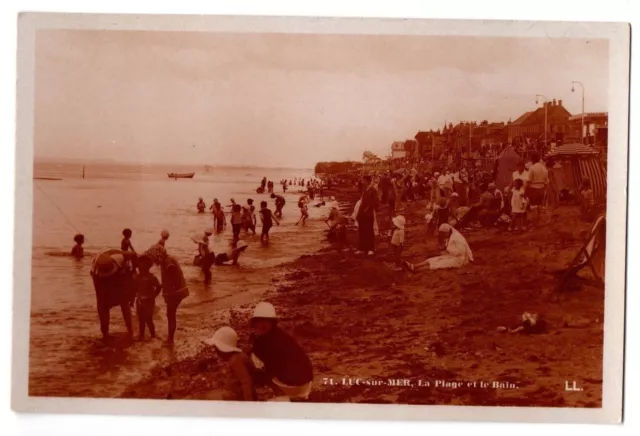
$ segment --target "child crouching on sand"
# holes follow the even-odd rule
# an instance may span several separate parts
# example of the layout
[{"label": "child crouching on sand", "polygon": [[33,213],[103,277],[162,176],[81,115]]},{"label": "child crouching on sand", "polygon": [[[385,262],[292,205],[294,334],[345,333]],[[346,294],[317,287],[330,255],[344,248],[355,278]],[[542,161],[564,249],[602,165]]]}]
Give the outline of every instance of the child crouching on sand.
[{"label": "child crouching on sand", "polygon": [[229,401],[256,401],[256,395],[253,380],[251,373],[251,365],[249,359],[237,345],[238,339],[237,333],[230,327],[225,326],[218,329],[211,338],[205,341],[206,344],[214,347],[220,359],[226,363],[226,377],[222,399]]},{"label": "child crouching on sand", "polygon": [[402,261],[401,256],[403,248],[405,236],[405,220],[404,216],[400,215],[393,218],[392,221],[394,228],[391,239],[391,244],[396,267],[402,267]]}]

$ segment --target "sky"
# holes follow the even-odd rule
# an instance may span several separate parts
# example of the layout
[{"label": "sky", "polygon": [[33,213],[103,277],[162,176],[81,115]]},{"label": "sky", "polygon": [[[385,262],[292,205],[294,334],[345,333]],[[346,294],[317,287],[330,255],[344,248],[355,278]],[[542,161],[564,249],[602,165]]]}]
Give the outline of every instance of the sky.
[{"label": "sky", "polygon": [[215,165],[255,165],[273,167],[312,168],[317,161],[360,160],[365,149],[385,157],[393,141],[411,139],[418,130],[438,129],[446,123],[467,120],[507,121],[536,108],[536,94],[561,100],[571,114],[581,113],[581,90],[571,93],[571,81],[581,81],[585,87],[585,112],[608,112],[608,40],[577,39],[362,35],[277,34],[242,33],[56,30],[39,30],[36,41],[35,102],[35,159],[111,160],[144,164],[163,163]]}]

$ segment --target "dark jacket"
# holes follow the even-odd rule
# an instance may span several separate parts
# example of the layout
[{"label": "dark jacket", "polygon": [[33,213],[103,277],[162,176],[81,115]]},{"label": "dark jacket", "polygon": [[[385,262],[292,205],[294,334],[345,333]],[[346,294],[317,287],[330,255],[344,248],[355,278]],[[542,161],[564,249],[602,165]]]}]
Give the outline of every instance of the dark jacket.
[{"label": "dark jacket", "polygon": [[275,377],[284,384],[292,386],[301,386],[313,380],[313,372],[311,363],[305,352],[291,336],[283,330],[276,326],[268,334],[261,336],[256,336],[253,338],[252,351],[264,364],[266,372]]},{"label": "dark jacket", "polygon": [[363,217],[373,218],[374,212],[377,209],[379,201],[378,192],[376,188],[369,186],[364,192],[362,196],[361,203],[358,212],[358,218]]}]

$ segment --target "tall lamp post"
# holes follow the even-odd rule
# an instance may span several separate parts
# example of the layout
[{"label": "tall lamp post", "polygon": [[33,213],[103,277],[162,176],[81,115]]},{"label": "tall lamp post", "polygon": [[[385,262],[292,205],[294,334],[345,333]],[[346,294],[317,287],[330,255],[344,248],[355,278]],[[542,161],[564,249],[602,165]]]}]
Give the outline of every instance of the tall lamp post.
[{"label": "tall lamp post", "polygon": [[548,130],[547,126],[548,112],[547,98],[543,95],[539,94],[536,94],[536,104],[538,104],[538,98],[542,98],[544,102],[544,106],[545,112],[544,110],[545,115],[544,124],[544,141],[546,147],[547,141],[547,130]]},{"label": "tall lamp post", "polygon": [[581,123],[581,143],[584,144],[584,119],[585,115],[584,102],[584,86],[581,82],[577,81],[572,81],[572,86],[571,91],[575,93],[575,86],[576,84],[580,85],[582,93],[582,104]]}]

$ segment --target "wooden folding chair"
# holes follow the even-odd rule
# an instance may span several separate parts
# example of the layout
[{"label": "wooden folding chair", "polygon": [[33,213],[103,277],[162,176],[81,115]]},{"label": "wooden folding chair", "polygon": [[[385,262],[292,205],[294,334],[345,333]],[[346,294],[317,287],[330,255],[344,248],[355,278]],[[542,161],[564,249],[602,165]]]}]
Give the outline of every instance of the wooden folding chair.
[{"label": "wooden folding chair", "polygon": [[[558,286],[559,290],[563,290],[562,289],[571,276],[575,275],[583,268],[588,265],[597,281],[604,286],[604,276],[601,277],[593,263],[593,258],[596,251],[603,248],[599,246],[598,236],[602,230],[602,226],[606,226],[606,221],[604,216],[599,216],[594,222],[586,240],[570,264],[569,268],[562,277]],[[590,251],[588,246],[592,244]]]}]

